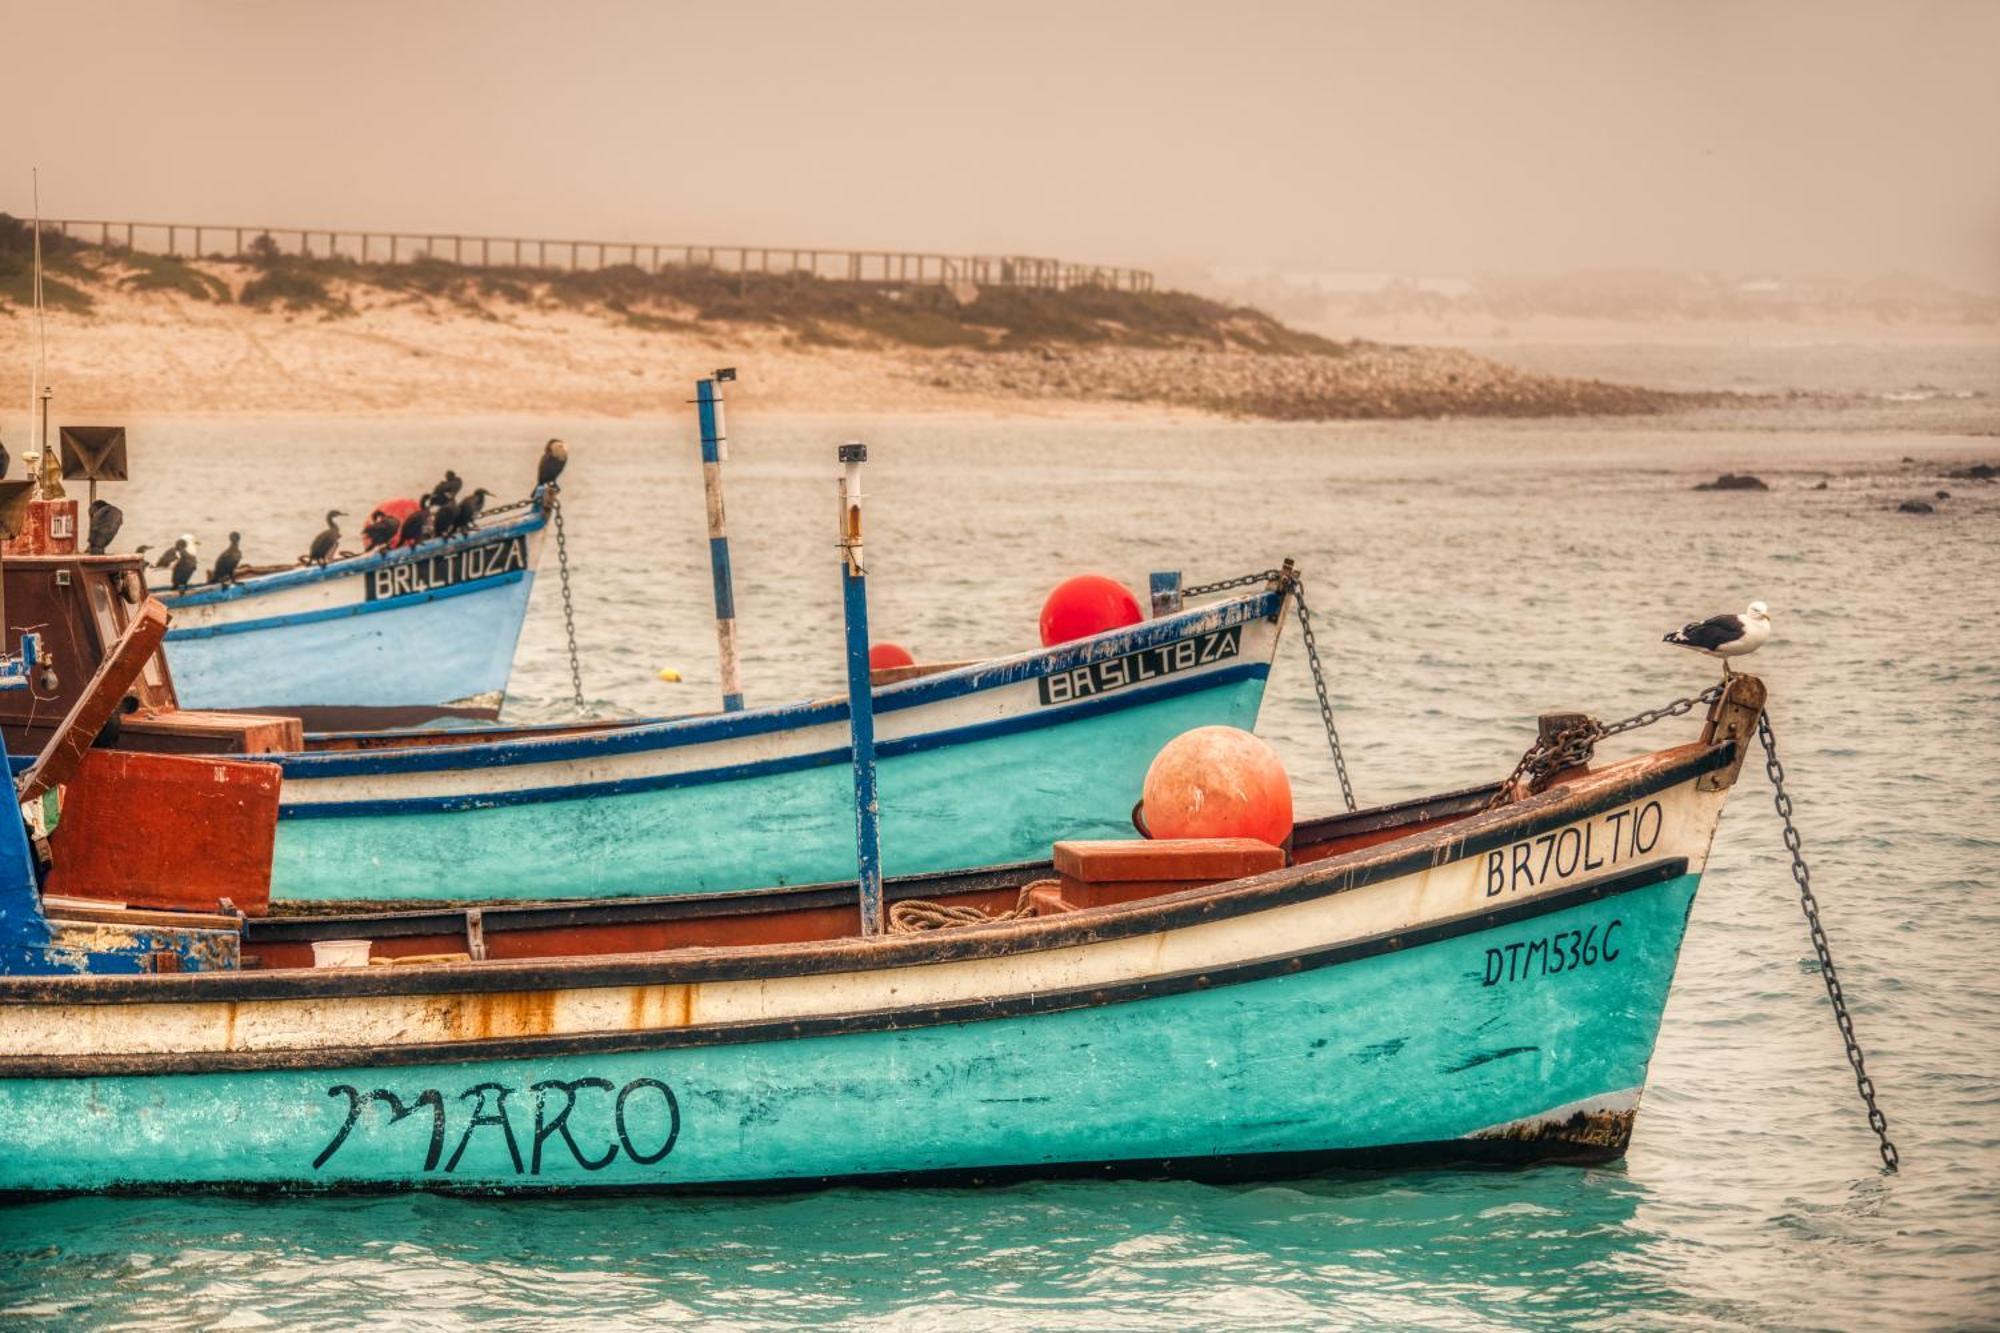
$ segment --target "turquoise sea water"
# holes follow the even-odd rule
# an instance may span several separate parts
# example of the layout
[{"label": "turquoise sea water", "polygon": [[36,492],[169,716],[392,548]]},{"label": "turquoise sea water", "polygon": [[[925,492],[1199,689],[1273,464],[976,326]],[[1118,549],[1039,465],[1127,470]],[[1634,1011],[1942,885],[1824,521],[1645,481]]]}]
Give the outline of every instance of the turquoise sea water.
[{"label": "turquoise sea water", "polygon": [[[1348,1176],[1234,1188],[1126,1183],[686,1200],[80,1200],[0,1210],[0,1323],[144,1327],[581,1325],[1197,1328],[1386,1323],[1437,1328],[1974,1325],[2000,1322],[2000,831],[2000,486],[1938,480],[1942,469],[2000,457],[1995,399],[1778,409],[1627,422],[1418,423],[1292,426],[760,418],[750,367],[733,403],[729,501],[751,698],[833,693],[841,678],[833,536],[836,441],[869,440],[874,623],[924,657],[965,657],[1028,645],[1042,593],[1066,573],[1099,568],[1141,588],[1154,567],[1205,580],[1299,558],[1320,623],[1350,760],[1363,801],[1391,799],[1504,774],[1544,710],[1575,707],[1613,718],[1702,687],[1711,667],[1657,642],[1682,619],[1766,599],[1777,631],[1759,658],[1835,951],[1905,1167],[1883,1176],[1828,1014],[1760,773],[1745,770],[1694,915],[1630,1156],[1611,1168]],[[524,489],[542,438],[565,434],[575,458],[566,494],[586,684],[597,705],[647,713],[710,706],[715,676],[692,420],[135,422],[127,543],[195,530],[211,550],[236,526],[252,559],[296,554],[329,502],[351,509],[425,485],[447,464],[506,495]],[[1282,748],[1307,809],[1338,799],[1295,639],[1274,673],[1261,727]],[[561,717],[567,690],[557,579],[541,579],[516,681],[520,717]],[[1726,469],[1762,474],[1769,493],[1697,494],[1689,487]],[[1951,490],[1930,517],[1894,513],[1897,501]],[[1645,743],[1693,734],[1668,722]]]}]

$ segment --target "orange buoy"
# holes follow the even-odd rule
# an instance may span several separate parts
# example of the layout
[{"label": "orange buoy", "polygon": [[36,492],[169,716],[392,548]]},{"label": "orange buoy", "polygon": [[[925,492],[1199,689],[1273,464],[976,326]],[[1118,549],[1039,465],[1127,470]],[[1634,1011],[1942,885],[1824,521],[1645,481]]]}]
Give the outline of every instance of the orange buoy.
[{"label": "orange buoy", "polygon": [[1276,752],[1264,741],[1249,732],[1226,726],[1205,726],[1184,733],[1167,744],[1152,761],[1143,783],[1143,817],[1149,836],[1156,839],[1217,838],[1242,837],[1281,846],[1293,831],[1293,802],[1288,776]]},{"label": "orange buoy", "polygon": [[1043,645],[1049,647],[1140,622],[1143,618],[1138,601],[1132,592],[1116,580],[1097,574],[1084,574],[1065,579],[1048,595],[1040,615],[1040,634]]},{"label": "orange buoy", "polygon": [[881,642],[871,646],[869,653],[869,665],[871,670],[878,670],[915,665],[915,659],[908,649],[894,642]]}]

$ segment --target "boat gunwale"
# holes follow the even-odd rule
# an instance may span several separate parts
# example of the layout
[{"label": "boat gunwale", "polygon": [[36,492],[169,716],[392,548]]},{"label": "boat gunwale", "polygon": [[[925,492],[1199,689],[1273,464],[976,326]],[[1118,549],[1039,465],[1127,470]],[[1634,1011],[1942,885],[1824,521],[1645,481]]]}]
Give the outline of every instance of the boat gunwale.
[{"label": "boat gunwale", "polygon": [[447,600],[493,592],[529,581],[530,571],[519,569],[441,587],[387,598],[346,603],[299,612],[288,612],[261,618],[226,621],[168,631],[167,642],[194,642],[241,634],[265,632],[370,615],[402,611]]},{"label": "boat gunwale", "polygon": [[1323,860],[1169,894],[1055,915],[972,925],[942,932],[629,953],[430,964],[366,969],[292,969],[123,976],[0,977],[0,1002],[35,1005],[216,1002],[488,993],[738,981],[919,967],[1079,947],[1210,923],[1338,894],[1481,854],[1727,767],[1734,760],[1734,741],[1693,742],[1632,757],[1586,773],[1522,801]]},{"label": "boat gunwale", "polygon": [[[584,732],[492,742],[429,743],[404,749],[386,747],[299,751],[255,757],[282,764],[287,776],[311,780],[467,769],[520,767],[667,749],[845,722],[847,700],[825,697],[757,708],[630,722]],[[1087,664],[1282,615],[1282,593],[1267,588],[1051,648],[1037,648],[882,687],[874,692],[874,709],[881,715],[1033,681]],[[1140,690],[1122,690],[1077,702],[1140,695]],[[312,802],[288,803],[288,815],[296,815]],[[1187,673],[1190,682],[1214,673]],[[1238,658],[1232,666],[1254,665]]]},{"label": "boat gunwale", "polygon": [[158,591],[153,593],[172,611],[188,608],[225,605],[279,591],[361,575],[375,569],[390,567],[544,530],[548,522],[547,514],[537,503],[524,516],[443,539],[431,538],[407,548],[392,547],[366,551],[318,566],[306,565],[279,569],[221,585],[207,584],[195,585],[185,592]]},{"label": "boat gunwale", "polygon": [[[547,782],[537,786],[486,788],[463,792],[280,802],[281,820],[369,818],[446,813],[568,801],[608,799],[662,790],[702,786],[849,764],[851,750],[844,745],[709,767],[608,778],[592,782]],[[1269,664],[1263,661],[1235,662],[1202,675],[1178,675],[1116,694],[1091,696],[1064,705],[992,717],[968,723],[878,740],[876,754],[880,760],[1043,730],[1268,678]],[[494,756],[473,764],[441,765],[434,772],[486,772],[500,769],[550,767],[570,760]],[[630,753],[653,754],[717,744],[716,737],[671,736],[662,743],[611,747],[584,760]],[[839,703],[840,717],[823,721],[844,722],[845,702]],[[423,746],[413,749],[444,751],[453,747]]]}]

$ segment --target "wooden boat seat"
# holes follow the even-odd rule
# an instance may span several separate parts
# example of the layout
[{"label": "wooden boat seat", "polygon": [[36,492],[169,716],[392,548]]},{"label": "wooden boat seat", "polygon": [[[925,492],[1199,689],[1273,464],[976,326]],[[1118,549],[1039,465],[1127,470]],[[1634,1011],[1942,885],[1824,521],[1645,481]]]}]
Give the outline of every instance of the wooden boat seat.
[{"label": "wooden boat seat", "polygon": [[1247,838],[1132,841],[1068,841],[1055,844],[1053,860],[1063,900],[1071,910],[1122,903],[1241,878],[1284,867],[1285,853],[1273,845]]},{"label": "wooden boat seat", "polygon": [[143,710],[120,719],[121,746],[157,753],[222,754],[255,754],[295,752],[304,748],[304,734],[299,719],[285,716],[175,709]]}]

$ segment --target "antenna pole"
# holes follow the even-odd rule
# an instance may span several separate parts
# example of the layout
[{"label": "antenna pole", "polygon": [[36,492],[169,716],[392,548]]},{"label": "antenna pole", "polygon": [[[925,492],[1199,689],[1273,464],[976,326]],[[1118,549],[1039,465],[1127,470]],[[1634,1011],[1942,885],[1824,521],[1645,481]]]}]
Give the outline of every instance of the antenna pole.
[{"label": "antenna pole", "polygon": [[[31,184],[33,208],[31,298],[38,327],[36,354],[33,360],[29,390],[30,437],[34,438],[38,411],[42,414],[41,437],[45,445],[46,429],[46,406],[42,392],[45,375],[46,343],[43,296],[42,259],[39,201],[39,169],[31,167]],[[39,490],[39,475],[35,478]]]}]

